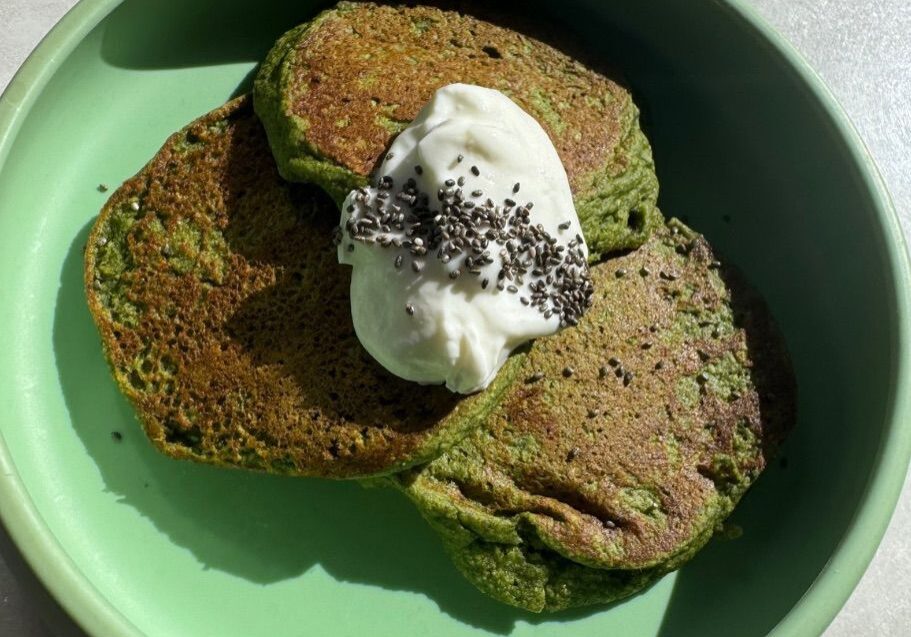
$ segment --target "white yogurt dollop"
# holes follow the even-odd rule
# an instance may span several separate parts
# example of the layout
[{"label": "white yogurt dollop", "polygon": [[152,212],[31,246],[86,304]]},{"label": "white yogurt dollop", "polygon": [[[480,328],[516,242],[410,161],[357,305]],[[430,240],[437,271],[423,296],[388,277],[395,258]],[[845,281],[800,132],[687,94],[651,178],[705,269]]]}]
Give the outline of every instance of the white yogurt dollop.
[{"label": "white yogurt dollop", "polygon": [[[352,266],[351,303],[354,327],[363,346],[384,367],[397,376],[423,384],[444,383],[453,392],[470,393],[487,387],[514,348],[529,340],[556,332],[562,325],[573,324],[586,306],[591,292],[584,260],[588,256],[565,170],[552,143],[537,121],[499,91],[466,84],[454,84],[440,88],[411,124],[396,139],[377,171],[375,186],[351,192],[342,207],[338,261]],[[506,262],[510,277],[499,275]],[[569,253],[570,262],[558,264]]]}]

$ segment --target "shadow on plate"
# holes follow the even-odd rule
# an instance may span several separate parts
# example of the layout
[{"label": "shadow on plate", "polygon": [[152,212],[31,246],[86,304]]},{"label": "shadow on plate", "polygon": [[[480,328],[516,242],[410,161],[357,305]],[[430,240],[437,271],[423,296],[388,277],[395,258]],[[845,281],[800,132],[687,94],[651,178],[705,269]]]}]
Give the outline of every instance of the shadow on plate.
[{"label": "shadow on plate", "polygon": [[188,3],[182,0],[158,0],[154,2],[127,1],[122,3],[105,19],[101,53],[104,60],[116,67],[140,70],[184,68],[243,62],[260,62],[272,44],[285,30],[309,18],[319,9],[334,2],[280,1],[265,2],[269,6],[256,9],[255,19],[250,18],[250,2],[204,0]]},{"label": "shadow on plate", "polygon": [[148,519],[176,545],[187,548],[204,567],[224,571],[262,585],[294,578],[318,564],[337,580],[421,593],[435,601],[443,612],[469,625],[507,635],[518,620],[533,623],[568,621],[605,610],[598,608],[541,617],[503,605],[481,595],[453,567],[436,537],[405,498],[390,490],[366,489],[353,482],[288,478],[206,466],[169,459],[155,450],[144,436],[130,404],[121,396],[104,361],[98,334],[87,308],[83,287],[83,250],[90,228],[87,224],[74,239],[64,263],[55,313],[53,341],[61,385],[73,427],[100,470],[108,490]]},{"label": "shadow on plate", "polygon": [[[803,577],[785,576],[774,565],[783,560],[815,559],[825,553],[824,545],[806,546],[803,555],[783,555],[781,537],[789,532],[779,521],[794,516],[795,501],[782,499],[781,494],[794,489],[806,467],[799,466],[785,469],[793,445],[786,444],[781,455],[763,474],[761,478],[745,497],[729,520],[730,528],[743,529],[743,535],[734,540],[715,538],[689,563],[677,573],[672,594],[666,606],[657,637],[710,636],[729,635],[731,626],[737,626],[737,637],[761,637],[766,635],[791,608],[812,582],[812,574]],[[774,586],[776,595],[758,595],[756,590]],[[752,602],[744,603],[745,594]],[[769,514],[775,510],[780,517]]]},{"label": "shadow on plate", "polygon": [[[245,0],[198,0],[190,4],[180,0],[159,0],[153,3],[134,0],[121,3],[104,21],[101,54],[105,61],[116,67],[137,70],[174,69],[248,62],[259,63],[280,35],[292,27],[312,18],[320,11],[336,4],[333,0],[263,0],[254,20],[250,18],[250,3]],[[593,56],[563,24],[558,29],[547,15],[547,3],[536,0],[530,5],[513,2],[490,3],[477,0],[421,0],[420,4],[429,5],[473,15],[507,28],[514,28],[565,51],[581,61],[611,76],[617,76],[615,67],[603,57]],[[237,96],[252,89],[252,71],[231,97]],[[400,0],[375,0],[382,4],[400,5]]]}]

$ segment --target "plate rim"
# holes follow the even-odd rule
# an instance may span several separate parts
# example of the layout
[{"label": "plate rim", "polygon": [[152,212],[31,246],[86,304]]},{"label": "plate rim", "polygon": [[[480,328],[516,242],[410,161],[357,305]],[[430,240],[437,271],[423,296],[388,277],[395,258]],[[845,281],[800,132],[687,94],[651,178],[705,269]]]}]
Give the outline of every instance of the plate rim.
[{"label": "plate rim", "polygon": [[[911,392],[901,392],[898,388],[911,385],[911,327],[898,323],[894,382],[891,388],[891,411],[873,469],[861,496],[862,500],[826,565],[804,594],[769,633],[778,637],[820,634],[835,617],[860,580],[878,548],[897,504],[911,457],[911,427],[901,426],[911,420]],[[144,634],[102,595],[69,557],[49,529],[22,482],[12,456],[0,430],[0,519],[22,556],[44,586],[82,630],[91,635],[112,635],[120,637],[140,637]],[[743,0],[716,0],[719,6],[757,34],[765,45],[781,57],[809,90],[843,141],[873,202],[886,242],[886,256],[895,280],[894,298],[896,315],[911,316],[911,271],[906,243],[894,205],[871,154],[829,88],[796,49],[761,17],[756,9]],[[79,0],[40,42],[13,77],[0,97],[0,174],[22,124],[49,81],[86,35],[123,0]]]},{"label": "plate rim", "polygon": [[[78,626],[89,635],[109,635],[119,637],[143,637],[143,633],[105,598],[80,570],[58,542],[31,499],[18,471],[3,434],[0,429],[0,520],[26,564],[34,572],[41,584]],[[0,175],[23,123],[48,83],[78,45],[123,0],[79,0],[50,30],[29,55],[0,96]]]}]

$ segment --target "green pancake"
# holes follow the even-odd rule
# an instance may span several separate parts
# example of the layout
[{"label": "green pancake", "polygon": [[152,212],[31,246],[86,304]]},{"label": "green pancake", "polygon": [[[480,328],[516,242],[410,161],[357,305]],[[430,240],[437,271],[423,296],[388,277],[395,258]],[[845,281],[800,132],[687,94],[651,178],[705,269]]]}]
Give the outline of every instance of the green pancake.
[{"label": "green pancake", "polygon": [[440,534],[459,569],[483,591],[503,601],[540,612],[613,599],[627,595],[690,558],[705,543],[751,485],[795,420],[795,382],[783,343],[762,301],[731,272],[720,268],[706,240],[673,221],[638,250],[592,268],[596,302],[577,327],[537,341],[524,361],[523,379],[513,385],[485,423],[436,460],[393,477]]},{"label": "green pancake", "polygon": [[235,466],[286,474],[343,477],[383,474],[431,459],[483,420],[516,372],[517,362],[509,362],[488,391],[465,398],[439,387],[424,387],[396,378],[375,363],[358,341],[351,323],[349,300],[350,268],[339,266],[331,235],[339,217],[333,202],[316,186],[290,185],[280,178],[249,96],[209,113],[170,138],[142,171],[119,188],[105,205],[91,233],[84,256],[87,299],[117,383],[133,404],[151,441],[167,455],[220,465]]},{"label": "green pancake", "polygon": [[256,109],[266,128],[281,173],[286,179],[319,184],[339,203],[351,189],[365,184],[397,133],[406,127],[439,87],[456,82],[475,84],[500,90],[539,121],[550,136],[567,171],[580,221],[593,259],[611,251],[638,246],[664,221],[656,206],[658,186],[650,147],[638,124],[638,111],[627,90],[544,42],[472,16],[425,6],[381,6],[376,4],[343,2],[285,34],[271,50],[257,75],[254,92]]}]

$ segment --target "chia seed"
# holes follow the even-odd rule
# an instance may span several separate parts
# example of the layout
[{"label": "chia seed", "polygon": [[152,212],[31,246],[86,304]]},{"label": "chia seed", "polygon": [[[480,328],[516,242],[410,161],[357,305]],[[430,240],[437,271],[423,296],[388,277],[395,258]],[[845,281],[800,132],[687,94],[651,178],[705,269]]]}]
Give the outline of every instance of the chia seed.
[{"label": "chia seed", "polygon": [[[533,307],[547,319],[557,314],[561,326],[575,325],[591,305],[594,292],[583,248],[583,238],[578,234],[567,244],[561,244],[545,230],[542,224],[533,224],[530,218],[531,201],[519,206],[508,197],[498,206],[489,197],[482,203],[483,190],[462,190],[471,177],[445,178],[436,194],[436,201],[431,203],[432,197],[419,189],[414,178],[410,178],[403,184],[396,184],[389,175],[379,178],[377,191],[360,188],[355,191],[354,203],[346,209],[349,215],[341,232],[353,241],[400,249],[415,257],[433,255],[444,264],[462,259],[459,267],[448,274],[454,280],[466,272],[477,276],[483,274],[483,267],[498,264],[497,289],[515,294],[525,285],[529,293],[516,297],[524,306]],[[410,266],[417,274],[423,269],[424,260],[414,258]],[[478,278],[482,289],[488,289],[490,277]],[[401,268],[405,260],[399,254],[394,260],[395,268]],[[470,173],[477,177],[480,173],[478,166],[471,166]],[[415,174],[423,174],[422,166],[414,165]],[[514,195],[520,188],[518,181],[512,188]],[[469,191],[474,200],[464,198]],[[353,251],[353,242],[346,248]],[[570,221],[560,227],[570,227]]]}]

